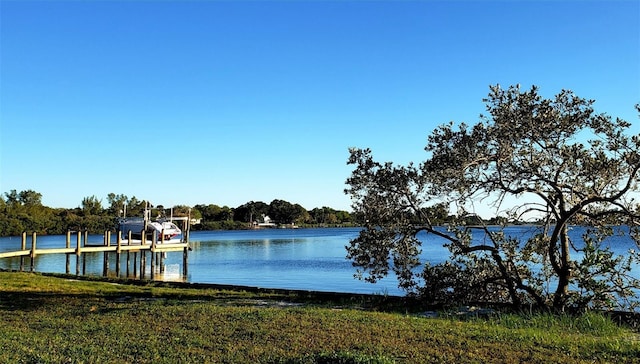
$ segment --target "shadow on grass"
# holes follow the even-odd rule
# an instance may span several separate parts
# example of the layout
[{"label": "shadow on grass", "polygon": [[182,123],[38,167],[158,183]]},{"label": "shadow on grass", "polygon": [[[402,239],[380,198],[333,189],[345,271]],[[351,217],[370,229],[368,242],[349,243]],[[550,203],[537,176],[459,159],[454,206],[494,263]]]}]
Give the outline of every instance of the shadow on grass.
[{"label": "shadow on grass", "polygon": [[[140,302],[163,301],[169,304],[178,304],[208,302],[226,306],[283,307],[289,307],[301,305],[313,305],[336,308],[346,308],[386,312],[415,313],[444,310],[442,306],[429,305],[415,297],[396,296],[280,289],[273,289],[245,286],[198,283],[153,281],[147,280],[114,278],[94,276],[79,276],[56,273],[29,273],[37,276],[50,277],[87,282],[110,283],[123,288],[111,290],[93,290],[89,293],[67,293],[45,287],[39,288],[37,292],[25,290],[25,292],[3,291],[0,287],[0,309],[9,311],[20,310],[30,310],[68,304],[72,302],[79,305],[87,305],[101,303],[127,304]],[[604,313],[613,321],[620,325],[629,327],[635,331],[640,330],[640,312],[631,312],[610,311]],[[515,311],[504,305],[492,306],[501,312],[524,313]]]},{"label": "shadow on grass", "polygon": [[366,364],[386,364],[395,363],[396,361],[387,357],[379,355],[374,355],[358,354],[347,352],[332,352],[330,353],[319,353],[298,358],[277,360],[270,362],[270,364]]},{"label": "shadow on grass", "polygon": [[[211,302],[219,305],[230,306],[286,307],[306,305],[327,306],[337,308],[349,308],[378,311],[396,311],[404,313],[421,308],[419,301],[407,297],[380,295],[373,295],[264,288],[245,286],[178,282],[170,282],[90,276],[79,276],[56,273],[28,273],[11,288],[4,290],[0,287],[0,308],[6,310],[34,310],[39,308],[73,304],[80,305],[107,303],[123,304],[147,301],[165,301],[169,304],[176,302],[183,304],[193,302]],[[107,286],[86,287],[78,286],[68,286],[70,280],[87,283],[111,284]],[[51,277],[64,280],[59,284],[48,281],[37,282],[38,277]],[[68,287],[78,288],[87,292],[74,292]]]}]

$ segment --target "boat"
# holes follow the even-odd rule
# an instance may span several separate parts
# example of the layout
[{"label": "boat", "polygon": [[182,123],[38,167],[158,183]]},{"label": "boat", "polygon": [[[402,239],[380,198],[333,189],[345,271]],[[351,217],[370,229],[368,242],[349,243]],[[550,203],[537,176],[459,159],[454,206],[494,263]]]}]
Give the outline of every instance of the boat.
[{"label": "boat", "polygon": [[154,237],[156,238],[158,242],[173,242],[182,232],[181,230],[172,220],[182,220],[182,218],[160,218],[153,220],[150,218],[151,212],[149,209],[145,209],[144,213],[144,217],[123,217],[118,220],[118,230],[125,241],[131,233],[131,239],[142,240],[143,231],[147,241],[151,242]]},{"label": "boat", "polygon": [[154,233],[158,241],[165,240],[170,240],[181,234],[181,229],[171,221],[164,219],[159,219],[154,221],[150,221],[143,218],[136,217],[132,218],[123,218],[118,221],[118,230],[126,237],[131,231],[132,238],[141,239],[143,230],[146,234],[146,239],[153,239]]}]

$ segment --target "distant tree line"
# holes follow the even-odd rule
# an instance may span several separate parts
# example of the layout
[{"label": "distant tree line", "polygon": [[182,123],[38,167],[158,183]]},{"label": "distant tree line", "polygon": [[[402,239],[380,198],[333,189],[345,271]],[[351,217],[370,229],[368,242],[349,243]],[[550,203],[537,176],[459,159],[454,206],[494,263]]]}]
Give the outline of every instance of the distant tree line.
[{"label": "distant tree line", "polygon": [[271,221],[283,226],[351,226],[357,223],[356,219],[349,212],[337,210],[329,207],[315,208],[311,210],[307,210],[299,204],[293,204],[287,201],[277,199],[268,204],[261,201],[250,201],[236,208],[222,207],[212,204],[194,206],[193,210],[200,214],[202,222],[194,228],[202,230],[229,229],[245,228],[257,223],[265,222],[267,216]]},{"label": "distant tree line", "polygon": [[96,196],[85,197],[77,208],[51,208],[42,204],[42,194],[32,190],[19,191],[11,190],[0,197],[0,236],[16,236],[26,232],[36,232],[40,234],[63,234],[67,231],[87,230],[91,233],[100,234],[107,230],[115,231],[117,218],[124,216],[135,216],[142,217],[145,206],[151,206],[153,217],[164,216],[190,216],[197,224],[192,225],[192,230],[247,229],[265,221],[265,216],[277,226],[351,226],[358,224],[356,217],[346,211],[342,211],[327,207],[315,208],[309,211],[300,205],[277,199],[268,204],[260,201],[251,201],[234,208],[212,204],[199,204],[192,207],[183,205],[168,207],[162,205],[152,206],[147,201],[121,194],[109,193],[105,204]]}]

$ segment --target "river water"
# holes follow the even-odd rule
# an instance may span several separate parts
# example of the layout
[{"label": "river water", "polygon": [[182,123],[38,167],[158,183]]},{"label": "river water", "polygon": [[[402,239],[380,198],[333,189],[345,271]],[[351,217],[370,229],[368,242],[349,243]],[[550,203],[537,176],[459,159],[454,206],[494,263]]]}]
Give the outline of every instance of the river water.
[{"label": "river water", "polygon": [[[183,276],[182,252],[168,252],[164,261],[164,273],[154,275],[155,279],[261,287],[336,292],[400,295],[405,294],[397,286],[397,279],[392,275],[374,284],[354,279],[355,269],[346,258],[345,246],[358,235],[360,228],[319,228],[315,229],[274,229],[231,231],[191,231],[190,242],[192,247],[188,259],[188,274]],[[423,243],[422,259],[435,264],[444,261],[448,256],[448,251],[442,247],[442,242],[430,237],[419,235]],[[35,260],[35,270],[41,272],[64,273],[66,261],[64,254],[38,255]],[[86,274],[102,275],[103,253],[86,253]],[[41,249],[65,246],[65,236],[37,236],[37,248]],[[609,243],[617,254],[625,254],[631,248],[639,248],[628,238],[614,237],[609,239]],[[0,251],[20,250],[21,239],[17,237],[0,238]],[[17,270],[20,266],[20,258],[0,258],[0,268]],[[509,227],[506,233],[515,236],[530,235],[534,227]],[[102,242],[102,236],[91,235],[89,242]],[[115,258],[110,258],[110,271],[115,273]],[[75,258],[71,258],[71,272],[75,273]],[[25,270],[30,268],[30,261],[26,257]],[[640,268],[636,267],[634,275],[640,277]],[[577,227],[572,234],[580,234],[582,229]],[[121,268],[121,274],[125,276],[125,268]],[[72,248],[77,241],[72,237]],[[27,249],[31,246],[29,237],[27,243]],[[147,276],[151,268],[146,268]],[[476,241],[483,239],[479,236]]]}]

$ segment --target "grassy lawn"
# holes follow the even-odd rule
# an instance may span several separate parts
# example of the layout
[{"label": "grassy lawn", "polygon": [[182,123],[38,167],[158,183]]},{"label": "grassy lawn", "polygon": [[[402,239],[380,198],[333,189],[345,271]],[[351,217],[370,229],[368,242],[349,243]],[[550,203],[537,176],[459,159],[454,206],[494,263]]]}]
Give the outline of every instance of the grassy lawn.
[{"label": "grassy lawn", "polygon": [[262,293],[227,290],[173,288],[151,283],[134,285],[60,278],[37,274],[0,272],[0,363],[344,363],[625,363],[640,362],[640,335],[628,329],[619,327],[601,315],[591,314],[575,318],[546,315],[524,316],[501,314],[489,319],[462,319],[446,315],[435,318],[425,318],[414,314],[383,311],[354,300],[347,302],[323,302],[290,294]]}]

